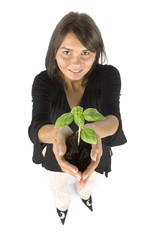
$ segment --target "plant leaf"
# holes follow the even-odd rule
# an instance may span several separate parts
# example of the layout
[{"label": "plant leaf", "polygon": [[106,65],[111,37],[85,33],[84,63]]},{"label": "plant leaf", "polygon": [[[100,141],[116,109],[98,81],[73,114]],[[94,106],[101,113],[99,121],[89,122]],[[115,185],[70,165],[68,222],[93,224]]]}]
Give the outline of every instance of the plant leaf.
[{"label": "plant leaf", "polygon": [[96,144],[97,143],[97,139],[95,131],[91,128],[86,128],[82,130],[81,133],[81,139],[85,142],[89,143],[90,144]]},{"label": "plant leaf", "polygon": [[74,114],[74,121],[79,128],[83,128],[84,124],[84,118],[82,114]]},{"label": "plant leaf", "polygon": [[97,111],[97,109],[93,108],[90,108],[86,109],[83,113],[83,117],[84,115],[85,120],[93,122],[94,121],[104,120],[106,118],[104,116]]},{"label": "plant leaf", "polygon": [[55,128],[58,127],[66,126],[67,125],[71,124],[74,119],[74,115],[70,112],[71,113],[66,113],[62,115],[56,120],[55,124]]},{"label": "plant leaf", "polygon": [[79,106],[75,106],[77,107],[73,107],[71,111],[71,113],[76,114],[82,114],[83,110],[83,108]]}]

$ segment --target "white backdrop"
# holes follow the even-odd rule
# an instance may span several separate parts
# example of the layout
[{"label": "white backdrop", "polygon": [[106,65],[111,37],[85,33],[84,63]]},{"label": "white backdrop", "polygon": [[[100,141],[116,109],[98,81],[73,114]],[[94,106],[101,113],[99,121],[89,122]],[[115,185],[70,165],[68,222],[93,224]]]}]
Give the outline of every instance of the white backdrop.
[{"label": "white backdrop", "polygon": [[[151,15],[150,0],[117,0],[71,1],[67,0],[61,1],[41,0],[11,1],[1,1],[0,12],[0,29],[1,33],[0,42],[1,92],[0,96],[1,122],[0,138],[1,142],[0,194],[0,219],[1,223],[0,238],[4,240],[18,239],[42,239],[49,240],[52,236],[56,239],[90,239],[94,237],[109,240],[113,239],[122,240],[142,239],[151,240],[152,236],[150,228],[152,220],[151,173],[152,166],[151,147],[151,137],[152,133],[151,120],[151,62],[152,50]],[[93,192],[93,199],[94,213],[89,212],[81,202],[74,190],[75,180],[71,178],[70,185],[71,198],[69,210],[64,228],[57,216],[51,197],[47,180],[40,165],[33,164],[31,159],[33,147],[27,135],[27,129],[31,120],[31,88],[34,76],[44,69],[44,62],[46,53],[51,35],[56,25],[61,18],[70,11],[86,12],[94,19],[101,31],[107,52],[109,63],[118,68],[121,74],[122,82],[121,110],[123,125],[128,141],[124,146],[113,148],[112,171],[107,179],[103,176],[98,177]]]}]

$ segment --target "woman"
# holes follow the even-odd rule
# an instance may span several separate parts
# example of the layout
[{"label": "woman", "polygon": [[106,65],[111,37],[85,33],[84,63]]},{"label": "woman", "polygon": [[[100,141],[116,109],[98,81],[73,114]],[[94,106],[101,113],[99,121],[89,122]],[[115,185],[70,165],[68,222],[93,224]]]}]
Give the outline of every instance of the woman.
[{"label": "woman", "polygon": [[[110,65],[103,65],[103,62],[106,57],[103,41],[99,30],[92,18],[85,14],[70,12],[59,22],[55,29],[51,38],[46,57],[46,71],[42,72],[35,77],[32,89],[33,104],[32,121],[29,130],[29,137],[34,144],[33,163],[41,163],[45,169],[50,181],[51,188],[58,214],[63,224],[65,220],[68,209],[68,178],[70,174],[77,179],[77,191],[81,198],[84,204],[92,210],[92,204],[91,191],[93,183],[97,174],[105,173],[106,177],[111,170],[111,147],[123,144],[127,141],[122,129],[122,125],[119,107],[119,101],[121,84],[120,75],[117,69]],[[97,144],[92,145],[92,149],[90,154],[91,162],[88,168],[82,174],[77,167],[67,162],[64,156],[66,152],[66,139],[75,131],[77,131],[77,127],[73,122],[70,126],[66,126],[59,128],[54,128],[55,120],[64,113],[68,112],[74,107],[79,105],[84,109],[89,108],[95,108],[107,118],[101,121],[86,124],[85,127],[90,127],[94,129],[97,135]],[[98,63],[101,58],[101,64]],[[44,154],[44,148],[46,151]]]}]

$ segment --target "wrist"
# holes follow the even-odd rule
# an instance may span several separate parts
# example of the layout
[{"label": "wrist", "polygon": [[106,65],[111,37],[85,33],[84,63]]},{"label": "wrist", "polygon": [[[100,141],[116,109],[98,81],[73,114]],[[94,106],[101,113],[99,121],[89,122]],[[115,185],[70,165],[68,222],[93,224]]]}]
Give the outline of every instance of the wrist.
[{"label": "wrist", "polygon": [[65,126],[61,127],[54,128],[55,130],[54,135],[54,139],[58,138],[60,134],[61,136],[61,137],[66,139],[71,135],[72,135],[73,132],[69,126]]}]

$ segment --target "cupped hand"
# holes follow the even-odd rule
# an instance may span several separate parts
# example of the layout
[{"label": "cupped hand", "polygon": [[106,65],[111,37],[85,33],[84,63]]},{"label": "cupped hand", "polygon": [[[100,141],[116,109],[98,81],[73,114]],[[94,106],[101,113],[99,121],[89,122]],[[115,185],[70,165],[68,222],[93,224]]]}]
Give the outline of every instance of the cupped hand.
[{"label": "cupped hand", "polygon": [[80,181],[81,178],[82,180],[82,174],[78,169],[76,166],[71,164],[67,161],[66,160],[64,156],[66,152],[67,149],[66,144],[66,139],[73,133],[70,127],[66,126],[65,126],[57,129],[54,139],[53,144],[53,151],[55,155],[57,161],[62,171],[71,175],[76,178]]},{"label": "cupped hand", "polygon": [[94,171],[97,167],[100,161],[100,159],[103,153],[102,147],[102,143],[101,139],[97,134],[97,143],[92,145],[92,148],[90,153],[91,161],[91,162],[87,169],[83,172],[81,180],[78,183],[78,184],[80,188],[84,188],[89,178]]}]

